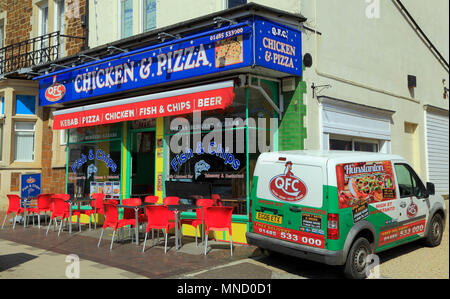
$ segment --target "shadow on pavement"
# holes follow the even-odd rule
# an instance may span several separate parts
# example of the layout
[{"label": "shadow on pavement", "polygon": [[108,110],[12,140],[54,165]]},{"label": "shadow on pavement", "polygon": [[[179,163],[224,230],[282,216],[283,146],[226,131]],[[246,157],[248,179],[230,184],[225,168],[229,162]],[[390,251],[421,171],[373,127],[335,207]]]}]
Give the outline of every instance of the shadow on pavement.
[{"label": "shadow on pavement", "polygon": [[15,253],[13,254],[0,255],[0,272],[4,271],[24,263],[34,259],[38,257],[36,256],[24,253]]}]

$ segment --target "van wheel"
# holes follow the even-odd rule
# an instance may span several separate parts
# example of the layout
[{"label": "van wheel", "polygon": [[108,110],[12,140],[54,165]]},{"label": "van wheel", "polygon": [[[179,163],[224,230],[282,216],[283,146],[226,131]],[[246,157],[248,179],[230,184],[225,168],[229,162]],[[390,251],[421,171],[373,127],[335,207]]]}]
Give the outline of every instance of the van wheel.
[{"label": "van wheel", "polygon": [[442,239],[443,233],[443,223],[441,215],[437,213],[433,217],[429,225],[429,231],[425,239],[425,243],[427,246],[434,247],[440,245]]},{"label": "van wheel", "polygon": [[347,278],[354,279],[362,279],[366,278],[367,257],[372,253],[372,250],[369,242],[366,238],[360,237],[353,244],[348,254],[346,262],[344,269],[344,273]]}]

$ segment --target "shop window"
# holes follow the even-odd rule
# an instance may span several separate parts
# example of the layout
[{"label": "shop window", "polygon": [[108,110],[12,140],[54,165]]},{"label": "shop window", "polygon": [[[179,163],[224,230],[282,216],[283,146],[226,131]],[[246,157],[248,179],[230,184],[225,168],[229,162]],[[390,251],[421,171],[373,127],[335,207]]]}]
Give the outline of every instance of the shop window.
[{"label": "shop window", "polygon": [[72,129],[68,131],[69,137],[68,152],[67,193],[75,197],[86,197],[93,193],[102,193],[106,194],[106,198],[120,199],[121,189],[120,183],[121,167],[121,136],[117,129],[119,125],[106,125],[101,126]]},{"label": "shop window", "polygon": [[[219,194],[224,205],[234,207],[233,214],[247,215],[247,199],[250,194],[253,172],[256,161],[261,152],[276,150],[276,141],[274,137],[278,123],[278,118],[274,110],[261,95],[257,89],[235,88],[235,97],[231,106],[224,110],[204,111],[198,113],[170,118],[169,124],[167,143],[170,149],[168,165],[169,181],[210,183],[212,187],[212,194]],[[274,83],[273,88],[267,90],[277,95],[277,84]],[[271,125],[274,121],[275,125]]]},{"label": "shop window", "polygon": [[35,130],[35,122],[15,122],[14,129],[14,160],[17,162],[29,162],[34,161],[34,152]]},{"label": "shop window", "polygon": [[119,0],[120,6],[120,38],[125,38],[129,37],[133,35],[133,1],[131,0]]},{"label": "shop window", "polygon": [[[4,116],[4,97],[2,97],[4,96],[0,97],[0,117]],[[1,60],[1,56],[0,58]]]},{"label": "shop window", "polygon": [[143,31],[145,32],[156,28],[156,0],[142,0],[143,26]]},{"label": "shop window", "polygon": [[25,95],[16,95],[16,97],[15,114],[26,115],[34,115],[36,111],[36,100],[35,96]]}]

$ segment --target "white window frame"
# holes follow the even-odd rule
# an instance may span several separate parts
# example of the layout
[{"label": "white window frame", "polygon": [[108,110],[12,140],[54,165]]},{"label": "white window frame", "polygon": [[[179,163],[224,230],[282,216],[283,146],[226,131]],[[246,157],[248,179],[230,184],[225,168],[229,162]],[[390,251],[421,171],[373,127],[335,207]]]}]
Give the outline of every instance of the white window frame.
[{"label": "white window frame", "polygon": [[368,139],[360,138],[352,136],[339,135],[335,134],[327,134],[328,136],[328,150],[332,150],[330,148],[330,143],[331,139],[345,141],[351,141],[352,146],[352,150],[350,151],[355,151],[355,143],[357,142],[368,143],[376,145],[378,150],[378,153],[382,152],[382,140],[374,139]]},{"label": "white window frame", "polygon": [[[24,121],[15,121],[14,124],[14,162],[34,162],[35,160],[36,132],[36,122]],[[18,132],[33,132],[33,140],[32,159],[30,160],[20,160],[16,159],[17,155],[17,151],[16,134]],[[16,127],[17,123],[32,123],[33,125],[33,130],[22,129],[18,130],[17,129]]]},{"label": "white window frame", "polygon": [[[49,22],[49,10],[48,1],[45,1],[45,2],[38,5],[39,10],[38,19],[38,36],[49,33],[49,26],[48,28]],[[47,29],[45,34],[43,31],[43,12],[46,7],[47,11]]]},{"label": "white window frame", "polygon": [[[145,17],[144,17],[146,12],[144,8],[144,1],[147,1],[145,0],[140,0],[139,3],[139,9],[141,13],[140,16],[140,25],[139,23],[140,29],[139,27],[140,33],[142,33],[147,32],[145,31],[144,30],[144,21]],[[156,23],[154,30],[155,29],[157,28],[157,24]],[[156,17],[157,17],[155,13],[155,23],[156,21]],[[155,0],[156,4],[157,6],[157,1]],[[153,30],[153,29],[148,30],[148,31]]]},{"label": "white window frame", "polygon": [[[65,34],[65,25],[66,27],[65,18],[65,12],[66,8],[65,1],[63,0],[54,0],[54,24],[55,30],[53,31],[59,31],[61,35]],[[60,49],[58,49],[59,55],[60,53],[63,57],[65,53],[65,38],[60,38]],[[65,10],[62,12],[63,16],[61,19],[60,11],[62,7]],[[54,43],[55,45],[57,41],[55,38]]]}]

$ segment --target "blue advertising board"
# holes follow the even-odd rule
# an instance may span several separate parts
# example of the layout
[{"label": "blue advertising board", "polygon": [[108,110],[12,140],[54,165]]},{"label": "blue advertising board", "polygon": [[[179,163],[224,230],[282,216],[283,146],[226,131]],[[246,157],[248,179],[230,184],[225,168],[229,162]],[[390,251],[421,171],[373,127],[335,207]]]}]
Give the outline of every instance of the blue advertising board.
[{"label": "blue advertising board", "polygon": [[20,195],[22,199],[26,198],[30,199],[32,198],[36,198],[40,193],[41,195],[41,173],[38,173],[34,174],[22,174],[20,180]]},{"label": "blue advertising board", "polygon": [[301,63],[301,31],[257,17],[241,23],[193,35],[126,53],[113,56],[36,78],[39,79],[39,101],[42,106],[84,99],[136,89],[167,82],[221,72],[256,65],[293,75],[301,76],[302,67]]}]

